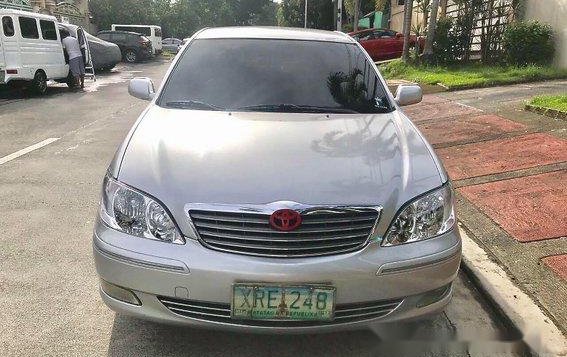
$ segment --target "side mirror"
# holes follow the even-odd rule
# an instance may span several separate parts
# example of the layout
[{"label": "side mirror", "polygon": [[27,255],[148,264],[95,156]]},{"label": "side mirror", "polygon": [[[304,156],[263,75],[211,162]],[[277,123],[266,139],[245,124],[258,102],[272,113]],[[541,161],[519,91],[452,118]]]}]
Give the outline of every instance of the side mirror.
[{"label": "side mirror", "polygon": [[130,95],[137,98],[148,101],[153,99],[155,92],[154,85],[151,79],[144,77],[138,77],[134,78],[130,81],[128,90]]},{"label": "side mirror", "polygon": [[399,106],[404,106],[418,103],[422,101],[422,96],[423,96],[421,87],[417,85],[399,85],[396,92],[395,100]]}]

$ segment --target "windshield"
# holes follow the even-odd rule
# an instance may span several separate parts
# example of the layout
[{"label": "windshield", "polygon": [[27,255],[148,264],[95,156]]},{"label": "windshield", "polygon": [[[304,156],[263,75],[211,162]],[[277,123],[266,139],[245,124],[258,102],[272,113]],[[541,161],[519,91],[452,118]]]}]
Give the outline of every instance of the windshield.
[{"label": "windshield", "polygon": [[209,110],[235,110],[294,112],[383,113],[392,110],[384,88],[364,53],[354,44],[345,43],[265,39],[204,39],[193,41],[185,51],[170,75],[158,103],[164,107]]}]

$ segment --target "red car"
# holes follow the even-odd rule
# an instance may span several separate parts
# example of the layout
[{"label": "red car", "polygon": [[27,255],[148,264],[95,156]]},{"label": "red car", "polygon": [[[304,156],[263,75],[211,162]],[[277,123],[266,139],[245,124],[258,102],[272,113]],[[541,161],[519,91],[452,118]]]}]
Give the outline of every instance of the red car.
[{"label": "red car", "polygon": [[[349,35],[356,39],[375,61],[397,58],[401,57],[404,43],[403,34],[389,29],[377,29],[373,28],[349,33]],[[417,41],[419,45],[420,52],[422,52],[425,40],[422,36]],[[412,35],[410,38],[410,47],[415,47],[416,43],[416,36]]]}]

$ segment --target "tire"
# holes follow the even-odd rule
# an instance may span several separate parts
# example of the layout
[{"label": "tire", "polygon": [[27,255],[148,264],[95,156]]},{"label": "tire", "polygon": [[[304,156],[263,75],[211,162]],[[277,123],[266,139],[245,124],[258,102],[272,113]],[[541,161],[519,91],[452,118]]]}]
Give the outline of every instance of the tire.
[{"label": "tire", "polygon": [[124,58],[127,63],[134,63],[138,61],[138,56],[136,52],[136,51],[129,49],[127,50],[126,50],[124,54]]},{"label": "tire", "polygon": [[40,95],[45,95],[47,92],[48,87],[47,82],[47,78],[46,74],[42,70],[38,70],[35,74],[32,83],[32,89],[35,94]]}]

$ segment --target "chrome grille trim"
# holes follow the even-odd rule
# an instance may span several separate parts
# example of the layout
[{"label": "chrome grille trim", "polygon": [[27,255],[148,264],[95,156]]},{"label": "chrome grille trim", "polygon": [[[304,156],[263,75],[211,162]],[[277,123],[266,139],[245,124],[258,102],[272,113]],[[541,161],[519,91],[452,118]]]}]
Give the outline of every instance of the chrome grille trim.
[{"label": "chrome grille trim", "polygon": [[287,258],[331,255],[351,252],[362,249],[368,242],[376,227],[380,214],[380,208],[374,207],[312,207],[302,206],[298,209],[295,205],[290,207],[301,213],[302,223],[300,227],[295,230],[287,232],[279,231],[272,228],[269,223],[270,214],[282,206],[260,210],[244,209],[240,210],[221,205],[209,207],[198,206],[188,208],[188,214],[200,242],[206,247],[219,251],[256,256]]},{"label": "chrome grille trim", "polygon": [[223,323],[234,325],[277,327],[322,326],[364,321],[383,317],[389,314],[398,308],[403,301],[402,299],[397,299],[351,304],[337,304],[335,311],[335,318],[331,321],[292,321],[270,320],[246,320],[232,319],[230,304],[215,303],[158,296],[159,301],[171,312],[184,317],[203,321]]}]

